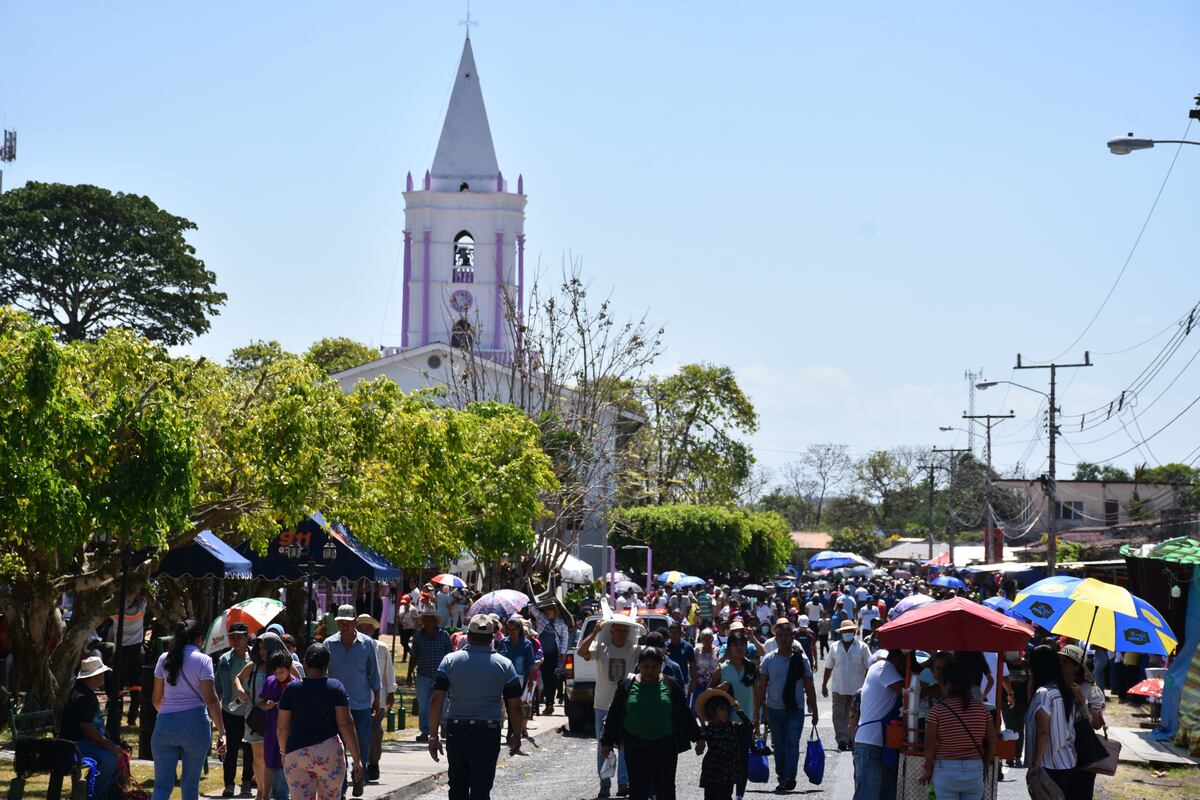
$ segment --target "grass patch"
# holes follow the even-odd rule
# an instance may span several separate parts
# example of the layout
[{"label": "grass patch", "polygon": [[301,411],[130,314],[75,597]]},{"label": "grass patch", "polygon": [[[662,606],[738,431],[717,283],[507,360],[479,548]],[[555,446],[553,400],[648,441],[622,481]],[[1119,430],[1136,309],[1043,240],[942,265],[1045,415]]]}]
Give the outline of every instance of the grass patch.
[{"label": "grass patch", "polygon": [[[201,774],[200,794],[218,794],[224,789],[222,769],[219,762],[209,761],[207,774]],[[148,792],[152,790],[154,784],[153,765],[148,762],[136,762],[131,763],[131,772],[134,779]],[[32,798],[46,798],[50,776],[45,774],[32,776],[25,784],[25,796]],[[10,760],[0,760],[0,790],[7,794],[8,786],[15,776],[13,764]],[[63,783],[62,796],[68,800],[70,796],[70,777],[65,777]]]},{"label": "grass patch", "polygon": [[1096,782],[1096,796],[1104,800],[1157,800],[1193,798],[1200,798],[1200,768],[1193,766],[1182,766],[1159,769],[1150,765],[1121,763],[1114,777],[1098,776]]}]

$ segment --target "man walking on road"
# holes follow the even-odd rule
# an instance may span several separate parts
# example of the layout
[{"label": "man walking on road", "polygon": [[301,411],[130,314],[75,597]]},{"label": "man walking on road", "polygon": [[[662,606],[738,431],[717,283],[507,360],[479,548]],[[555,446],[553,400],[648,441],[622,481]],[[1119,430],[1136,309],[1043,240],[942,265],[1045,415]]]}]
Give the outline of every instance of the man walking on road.
[{"label": "man walking on road", "polygon": [[340,631],[324,641],[330,653],[329,677],[340,681],[345,688],[349,699],[349,709],[354,722],[360,753],[364,755],[370,751],[372,736],[372,720],[378,710],[379,700],[378,694],[382,685],[374,640],[356,630],[356,606],[347,604],[339,606],[335,620]]},{"label": "man walking on road", "polygon": [[227,752],[223,760],[224,786],[222,797],[231,799],[235,794],[238,754],[242,754],[241,792],[243,796],[250,796],[253,776],[253,758],[250,744],[243,741],[245,730],[245,721],[252,703],[241,701],[234,689],[233,680],[250,660],[248,648],[248,626],[241,621],[230,625],[228,636],[231,648],[219,657],[215,670],[215,688],[221,702],[222,716],[227,736]]},{"label": "man walking on road", "polygon": [[828,698],[831,678],[833,682],[832,715],[835,737],[839,751],[850,750],[849,721],[851,704],[855,694],[862,688],[870,662],[871,654],[867,645],[856,636],[855,625],[847,619],[837,630],[838,640],[833,643],[825,660],[822,688],[822,695]]},{"label": "man walking on road", "polygon": [[524,727],[521,705],[522,683],[510,660],[492,650],[493,623],[487,615],[477,614],[469,621],[466,646],[444,657],[437,669],[429,718],[431,732],[428,738],[430,754],[436,762],[443,751],[438,732],[444,702],[448,699],[448,712],[446,750],[450,800],[488,800],[494,783],[500,744],[503,716],[506,708],[509,722],[508,744],[510,756],[518,752]]},{"label": "man walking on road", "polygon": [[394,705],[396,685],[394,665],[391,652],[385,644],[374,637],[380,626],[374,618],[364,613],[356,617],[356,627],[360,633],[370,638],[375,647],[377,664],[381,680],[377,708],[373,716],[372,737],[366,759],[366,780],[379,781],[379,764],[382,752],[383,720],[387,709]]},{"label": "man walking on road", "polygon": [[559,618],[557,601],[552,598],[535,606],[533,614],[543,657],[540,669],[543,699],[545,704],[543,715],[553,714],[553,703],[558,687],[559,677],[562,673],[569,647],[569,632],[565,621]]},{"label": "man walking on road", "polygon": [[795,644],[792,623],[786,618],[779,618],[775,624],[776,650],[763,657],[759,667],[761,675],[755,699],[756,709],[755,720],[759,719],[764,702],[771,731],[778,785],[776,792],[795,790],[799,763],[800,742],[805,724],[805,698],[811,708],[813,725],[817,725],[818,711],[812,668],[802,648]]},{"label": "man walking on road", "polygon": [[884,765],[884,731],[888,721],[898,714],[904,679],[905,655],[900,649],[891,649],[885,659],[870,664],[862,689],[859,721],[853,746],[853,759],[855,788],[853,800],[893,800],[896,796],[897,768]]},{"label": "man walking on road", "polygon": [[[590,633],[579,643],[577,654],[586,661],[596,660],[596,681],[594,693],[594,717],[597,742],[597,774],[602,769],[605,760],[599,740],[618,684],[636,668],[637,646],[637,637],[643,628],[633,618],[618,616],[599,621]],[[618,751],[618,796],[628,795],[628,773],[623,751]],[[598,798],[611,797],[611,778],[601,778]]]},{"label": "man walking on road", "polygon": [[454,649],[447,631],[438,627],[439,616],[436,609],[426,608],[420,614],[421,626],[413,636],[406,680],[407,685],[412,686],[415,671],[418,704],[420,733],[415,740],[419,742],[427,742],[431,731],[429,721],[431,700],[438,667],[444,657]]}]

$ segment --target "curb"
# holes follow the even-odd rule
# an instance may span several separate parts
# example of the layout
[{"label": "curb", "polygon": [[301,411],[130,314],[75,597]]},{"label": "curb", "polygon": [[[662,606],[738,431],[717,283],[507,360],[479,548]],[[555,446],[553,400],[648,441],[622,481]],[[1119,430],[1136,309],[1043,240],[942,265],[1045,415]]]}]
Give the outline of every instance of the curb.
[{"label": "curb", "polygon": [[[394,788],[380,795],[372,800],[410,800],[435,788],[448,773],[448,769],[442,769],[436,772],[421,777],[409,783]],[[566,722],[561,725],[553,726],[529,736],[524,740],[537,744],[539,739],[551,733],[562,735],[567,729]]]}]

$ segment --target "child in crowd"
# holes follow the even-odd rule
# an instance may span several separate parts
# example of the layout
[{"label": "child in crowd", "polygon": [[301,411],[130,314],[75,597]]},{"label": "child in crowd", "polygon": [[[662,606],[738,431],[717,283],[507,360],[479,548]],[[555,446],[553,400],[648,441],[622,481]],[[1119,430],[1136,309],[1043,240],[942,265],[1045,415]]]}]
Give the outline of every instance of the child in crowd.
[{"label": "child in crowd", "polygon": [[750,721],[738,704],[728,693],[718,689],[708,689],[699,696],[696,702],[696,712],[702,724],[700,737],[695,746],[696,753],[703,756],[699,786],[703,787],[705,800],[732,800],[740,766],[746,762],[747,754],[743,749],[738,733],[730,718],[735,713],[740,719],[741,725],[750,726]]},{"label": "child in crowd", "polygon": [[293,667],[290,652],[276,652],[270,656],[267,664],[270,674],[260,693],[261,704],[266,713],[266,725],[263,735],[264,748],[263,752],[266,769],[266,790],[263,794],[264,800],[289,800],[289,789],[283,771],[281,750],[277,735],[278,703],[283,691],[293,678]]}]

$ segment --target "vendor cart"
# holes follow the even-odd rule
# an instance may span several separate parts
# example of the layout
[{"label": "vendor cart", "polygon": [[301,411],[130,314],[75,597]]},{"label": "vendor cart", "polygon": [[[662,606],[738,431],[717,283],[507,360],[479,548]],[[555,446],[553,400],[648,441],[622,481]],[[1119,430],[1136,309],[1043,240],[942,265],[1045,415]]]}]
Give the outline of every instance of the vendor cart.
[{"label": "vendor cart", "polygon": [[[999,653],[998,664],[1002,665],[1004,651],[1023,650],[1035,631],[1031,627],[988,608],[962,598],[951,598],[915,609],[877,628],[877,637],[882,647],[934,652],[938,650],[992,652]],[[900,750],[897,783],[897,800],[926,800],[930,787],[919,782],[923,772],[924,750],[923,732],[918,721],[920,685],[918,677],[908,667],[906,671],[903,713],[900,719],[892,722],[885,734],[887,747]],[[995,800],[998,771],[993,763],[986,771],[984,800]],[[1016,742],[1000,740],[995,759],[1004,760],[1014,758]],[[1002,682],[997,674],[994,686],[995,694],[993,700],[997,730],[1000,729],[1000,692]]]}]

